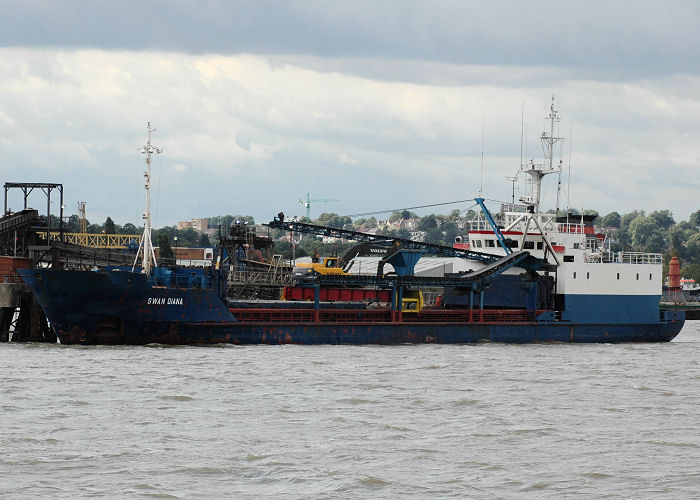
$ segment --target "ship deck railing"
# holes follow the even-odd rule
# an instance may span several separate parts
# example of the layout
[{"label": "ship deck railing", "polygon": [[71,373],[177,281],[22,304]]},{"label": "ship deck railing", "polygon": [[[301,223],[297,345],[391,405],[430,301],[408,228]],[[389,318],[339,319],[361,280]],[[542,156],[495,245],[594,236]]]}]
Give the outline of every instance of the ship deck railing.
[{"label": "ship deck railing", "polygon": [[614,263],[637,264],[650,264],[661,265],[663,260],[662,254],[656,253],[630,252],[621,252],[597,251],[597,249],[593,249],[593,252],[586,255],[585,258],[585,262],[590,263],[601,263],[605,264]]},{"label": "ship deck railing", "polygon": [[245,271],[240,271],[234,270],[229,273],[228,282],[229,285],[258,283],[263,283],[279,285],[289,284],[291,278],[291,274],[279,268],[272,266],[267,270]]},{"label": "ship deck railing", "polygon": [[662,264],[662,254],[658,253],[629,252],[618,252],[615,256],[614,262],[633,264]]},{"label": "ship deck railing", "polygon": [[[393,323],[397,322],[410,323],[433,323],[437,324],[472,323],[518,323],[531,321],[532,314],[525,310],[461,309],[457,310],[424,308],[420,313],[394,311],[389,309],[296,309],[288,308],[282,309],[260,308],[229,308],[240,323],[311,323],[315,322],[330,323]],[[545,311],[537,311],[537,315]]]},{"label": "ship deck railing", "polygon": [[502,203],[500,209],[500,213],[527,213],[527,206],[523,204],[509,203]]},{"label": "ship deck railing", "polygon": [[470,231],[491,231],[493,230],[489,222],[486,219],[478,218],[468,222]]},{"label": "ship deck railing", "polygon": [[577,234],[584,234],[585,230],[584,225],[576,223],[558,223],[557,228],[558,232],[562,233]]},{"label": "ship deck railing", "polygon": [[[514,226],[511,230],[520,231],[524,229],[526,213],[518,212],[507,212],[504,214],[495,214],[495,220],[501,229],[507,228]],[[493,228],[483,214],[479,213],[474,218],[467,222],[469,231],[483,231],[492,232]],[[538,218],[541,227],[546,231],[560,231],[560,224],[555,223],[555,215],[541,214]],[[567,228],[560,232],[583,232],[583,228],[579,229],[571,227]],[[530,224],[528,232],[539,231],[534,224]],[[577,226],[577,224],[563,224],[567,226]]]}]

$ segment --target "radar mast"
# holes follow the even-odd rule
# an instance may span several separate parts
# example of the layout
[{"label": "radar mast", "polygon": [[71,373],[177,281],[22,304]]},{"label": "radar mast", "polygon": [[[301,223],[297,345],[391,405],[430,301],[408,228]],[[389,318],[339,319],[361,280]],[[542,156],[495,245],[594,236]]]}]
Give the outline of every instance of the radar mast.
[{"label": "radar mast", "polygon": [[142,239],[134,264],[134,268],[142,250],[142,272],[145,274],[150,274],[152,267],[157,267],[157,263],[151,236],[151,221],[150,198],[151,166],[151,154],[162,154],[162,149],[151,145],[152,132],[157,130],[151,127],[150,121],[147,124],[147,144],[142,148],[141,153],[146,155],[146,169],[144,174],[145,182],[145,191],[146,201],[145,210],[143,214],[144,224],[144,230]]},{"label": "radar mast", "polygon": [[529,188],[529,195],[519,199],[527,206],[527,210],[531,213],[539,213],[541,200],[541,185],[543,177],[549,174],[557,173],[561,173],[562,163],[561,159],[555,166],[553,157],[555,144],[564,139],[555,135],[555,123],[559,122],[558,110],[555,107],[555,99],[553,95],[549,113],[546,118],[549,122],[549,131],[543,131],[540,137],[544,154],[544,163],[535,163],[532,159],[522,167],[522,171],[529,176],[528,180]]}]

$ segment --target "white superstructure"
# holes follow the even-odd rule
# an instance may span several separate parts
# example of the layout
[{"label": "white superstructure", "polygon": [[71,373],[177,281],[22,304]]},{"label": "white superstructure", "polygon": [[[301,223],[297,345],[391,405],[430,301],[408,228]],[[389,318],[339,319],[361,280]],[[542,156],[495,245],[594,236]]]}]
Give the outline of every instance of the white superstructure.
[{"label": "white superstructure", "polygon": [[[592,222],[593,216],[547,213],[541,213],[540,201],[542,180],[547,174],[561,174],[562,161],[554,162],[554,146],[563,139],[556,136],[555,125],[560,120],[553,99],[548,117],[549,130],[542,133],[545,161],[540,164],[530,161],[521,166],[520,173],[527,174],[528,194],[520,199],[520,204],[511,203],[502,205],[500,211],[493,216],[505,240],[505,245],[513,251],[525,250],[553,265],[556,281],[555,293],[570,303],[593,303],[593,298],[614,297],[620,308],[624,297],[650,297],[649,302],[658,301],[662,286],[662,254],[627,252],[611,252],[606,244],[605,235],[596,232]],[[507,254],[493,229],[485,217],[481,215],[471,222],[468,238],[469,248],[475,251],[503,255]],[[629,315],[635,314],[630,310]]]}]

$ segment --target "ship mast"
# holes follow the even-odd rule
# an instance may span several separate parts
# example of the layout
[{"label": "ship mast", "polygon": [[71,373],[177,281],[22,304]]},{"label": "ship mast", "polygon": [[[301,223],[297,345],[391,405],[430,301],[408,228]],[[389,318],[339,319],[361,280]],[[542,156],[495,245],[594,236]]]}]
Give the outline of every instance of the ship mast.
[{"label": "ship mast", "polygon": [[162,149],[151,145],[151,139],[152,134],[156,129],[151,127],[150,121],[147,126],[148,137],[146,145],[142,148],[141,153],[146,155],[146,169],[144,174],[145,182],[145,189],[146,201],[145,210],[143,214],[144,224],[144,230],[142,239],[137,256],[134,262],[134,267],[142,250],[142,272],[146,274],[150,274],[152,267],[157,267],[157,263],[151,237],[151,222],[150,199],[151,163],[151,154],[161,154]]},{"label": "ship mast", "polygon": [[556,173],[561,173],[562,163],[561,159],[555,166],[553,157],[555,144],[563,139],[555,135],[555,124],[560,121],[554,102],[554,95],[551,102],[549,115],[545,118],[549,121],[549,130],[542,132],[540,137],[544,152],[544,162],[537,164],[532,160],[521,166],[521,170],[528,175],[529,195],[518,199],[526,205],[526,214],[522,214],[506,227],[506,231],[513,229],[516,225],[524,223],[524,228],[520,245],[523,246],[529,229],[532,225],[538,229],[549,252],[557,265],[561,264],[556,254],[544,228],[546,224],[540,211],[541,207],[541,183],[545,175]]},{"label": "ship mast", "polygon": [[555,165],[553,157],[555,144],[563,139],[555,136],[555,124],[560,121],[557,110],[554,103],[554,96],[552,96],[552,102],[550,106],[550,112],[546,118],[549,122],[549,131],[543,131],[540,138],[544,152],[545,160],[543,164],[536,164],[532,160],[521,168],[529,177],[530,195],[519,199],[526,204],[529,212],[534,213],[540,213],[541,193],[541,185],[543,177],[548,174],[561,173],[562,161]]}]

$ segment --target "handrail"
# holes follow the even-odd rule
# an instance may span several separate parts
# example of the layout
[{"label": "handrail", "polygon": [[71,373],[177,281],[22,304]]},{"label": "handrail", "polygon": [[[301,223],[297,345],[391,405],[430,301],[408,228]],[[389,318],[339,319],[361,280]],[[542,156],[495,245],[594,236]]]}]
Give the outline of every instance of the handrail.
[{"label": "handrail", "polygon": [[579,234],[584,234],[584,225],[580,224],[572,223],[557,223],[557,230],[562,233]]},{"label": "handrail", "polygon": [[617,262],[635,264],[662,264],[663,260],[662,258],[662,254],[658,253],[629,252],[618,252],[616,260]]},{"label": "handrail", "polygon": [[[316,309],[308,307],[300,308],[258,308],[233,307],[228,308],[240,323],[311,323],[315,322],[352,323],[390,323],[395,322],[396,318],[389,309],[366,309],[362,308],[342,309]],[[520,323],[530,321],[528,311],[522,310],[495,310],[463,309],[457,310],[424,308],[422,312],[403,316],[400,322],[457,324],[464,323]],[[537,310],[535,315],[545,312]]]}]

